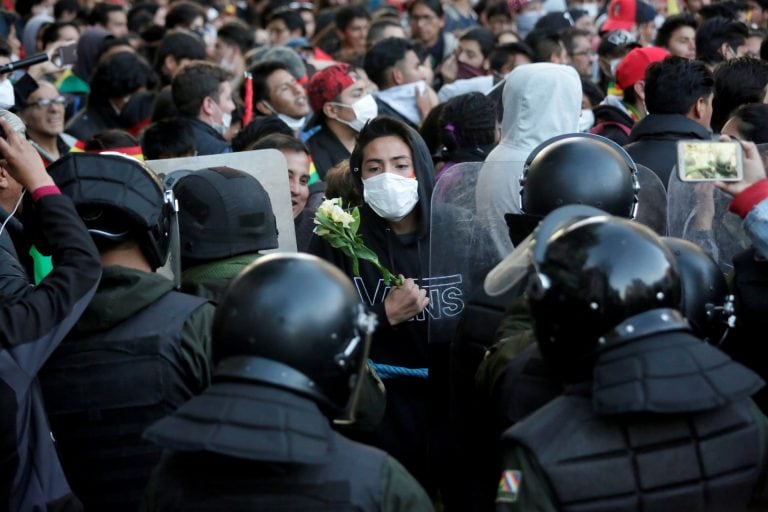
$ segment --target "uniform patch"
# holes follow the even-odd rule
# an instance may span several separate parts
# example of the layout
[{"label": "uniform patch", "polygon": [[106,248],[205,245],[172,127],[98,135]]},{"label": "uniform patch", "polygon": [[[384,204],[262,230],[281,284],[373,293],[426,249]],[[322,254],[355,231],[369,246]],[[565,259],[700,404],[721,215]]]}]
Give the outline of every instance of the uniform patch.
[{"label": "uniform patch", "polygon": [[516,501],[521,483],[522,477],[522,472],[518,470],[505,470],[502,474],[498,486],[496,501],[498,503],[511,503]]}]

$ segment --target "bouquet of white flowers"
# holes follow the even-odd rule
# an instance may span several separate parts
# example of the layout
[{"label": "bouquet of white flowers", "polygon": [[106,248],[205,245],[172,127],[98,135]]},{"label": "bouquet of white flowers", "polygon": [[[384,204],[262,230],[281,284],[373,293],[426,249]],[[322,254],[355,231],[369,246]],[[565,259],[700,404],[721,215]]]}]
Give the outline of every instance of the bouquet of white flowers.
[{"label": "bouquet of white flowers", "polygon": [[348,211],[343,209],[341,198],[326,199],[317,209],[314,218],[314,233],[328,241],[331,246],[342,251],[346,255],[352,259],[353,270],[354,276],[359,276],[359,259],[367,260],[377,267],[387,285],[402,286],[402,279],[395,275],[380,263],[376,254],[366,246],[358,233],[360,222],[359,208],[355,207]]}]

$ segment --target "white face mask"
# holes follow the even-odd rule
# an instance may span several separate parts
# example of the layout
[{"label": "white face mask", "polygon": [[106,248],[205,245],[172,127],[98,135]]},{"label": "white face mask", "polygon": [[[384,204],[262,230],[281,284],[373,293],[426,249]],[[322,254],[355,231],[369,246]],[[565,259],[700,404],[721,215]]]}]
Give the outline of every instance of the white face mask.
[{"label": "white face mask", "polygon": [[609,64],[612,77],[616,77],[616,70],[622,59],[613,59],[609,61]]},{"label": "white face mask", "polygon": [[581,114],[579,120],[579,132],[585,132],[589,130],[589,129],[593,127],[595,121],[594,112],[590,109],[582,109]]},{"label": "white face mask", "polygon": [[346,121],[340,118],[336,118],[337,121],[348,126],[356,132],[360,133],[366,122],[374,118],[378,115],[378,107],[374,98],[371,94],[368,94],[358,100],[351,105],[340,103],[332,103],[335,105],[352,109],[356,117],[354,121]]},{"label": "white face mask", "polygon": [[220,106],[216,103],[215,103],[221,115],[221,120],[220,124],[213,124],[212,126],[217,132],[223,136],[230,129],[231,123],[232,118],[231,113],[224,113]]},{"label": "white face mask", "polygon": [[12,83],[7,79],[3,79],[5,80],[0,81],[0,107],[4,108],[8,108],[14,105],[15,101],[14,91]]},{"label": "white face mask", "polygon": [[264,104],[281,120],[294,132],[299,132],[303,127],[305,123],[306,119],[305,117],[297,118],[292,117],[285,114],[280,113],[268,102],[264,100]]},{"label": "white face mask", "polygon": [[406,178],[393,173],[383,172],[376,176],[363,180],[363,194],[365,202],[381,217],[389,221],[398,222],[412,212],[418,202],[418,181],[414,178]]},{"label": "white face mask", "polygon": [[575,6],[579,9],[587,12],[590,17],[594,20],[597,16],[598,12],[598,7],[597,3],[593,3],[585,3]]}]

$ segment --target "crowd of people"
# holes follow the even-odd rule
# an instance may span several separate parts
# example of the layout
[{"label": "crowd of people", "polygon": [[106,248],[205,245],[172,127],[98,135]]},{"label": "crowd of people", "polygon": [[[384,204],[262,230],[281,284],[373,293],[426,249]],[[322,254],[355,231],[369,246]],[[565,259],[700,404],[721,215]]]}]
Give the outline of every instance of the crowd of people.
[{"label": "crowd of people", "polygon": [[[758,510],[767,506],[768,356],[761,343],[768,311],[768,187],[762,145],[768,143],[768,1],[762,0],[484,0],[292,1],[173,0],[169,1],[7,0],[0,10],[0,66],[44,52],[45,60],[0,77],[0,404],[0,511],[335,510],[437,511]],[[679,141],[735,143],[743,171],[734,181],[687,183],[680,175]],[[277,150],[286,167],[266,170],[255,152],[249,168],[234,168],[229,153],[262,150]],[[221,163],[156,173],[153,161],[200,156]],[[254,177],[253,168],[276,177],[290,193],[290,208],[274,208],[278,194]],[[278,243],[279,218],[295,229],[296,252]],[[347,234],[331,237],[326,222]]]}]

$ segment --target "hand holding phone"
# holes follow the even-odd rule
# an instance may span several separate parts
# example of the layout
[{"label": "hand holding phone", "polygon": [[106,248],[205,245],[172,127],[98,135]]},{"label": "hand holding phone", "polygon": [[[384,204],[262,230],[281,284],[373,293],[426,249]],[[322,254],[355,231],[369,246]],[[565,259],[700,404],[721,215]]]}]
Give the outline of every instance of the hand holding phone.
[{"label": "hand holding phone", "polygon": [[743,164],[742,147],[738,142],[722,141],[689,141],[679,141],[677,146],[678,154],[678,175],[681,181],[690,182],[732,182],[741,181],[743,177]]},{"label": "hand holding phone", "polygon": [[75,64],[77,60],[77,42],[69,45],[60,47],[56,49],[51,59],[54,64],[59,68]]}]

